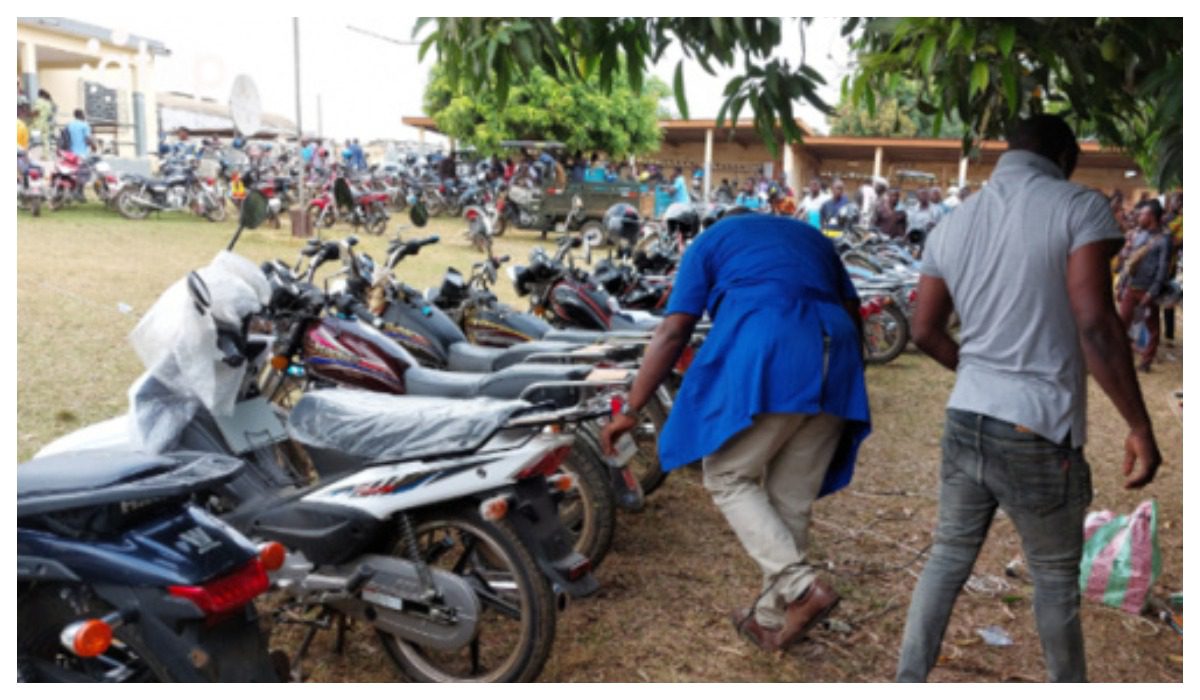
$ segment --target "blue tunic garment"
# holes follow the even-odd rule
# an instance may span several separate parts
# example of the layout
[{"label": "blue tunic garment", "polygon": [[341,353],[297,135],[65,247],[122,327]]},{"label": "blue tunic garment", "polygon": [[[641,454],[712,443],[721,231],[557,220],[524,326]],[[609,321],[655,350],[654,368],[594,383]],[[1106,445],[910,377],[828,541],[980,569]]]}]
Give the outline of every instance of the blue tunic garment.
[{"label": "blue tunic garment", "polygon": [[844,418],[847,424],[822,486],[821,495],[832,493],[850,483],[858,447],[870,431],[869,407],[856,327],[841,302],[858,296],[830,241],[817,230],[794,219],[761,215],[742,215],[724,219],[698,237],[684,254],[666,313],[709,314],[714,325],[688,371],[659,441],[660,461],[668,471],[713,454],[728,440],[751,425],[755,415],[770,413],[831,414]]}]

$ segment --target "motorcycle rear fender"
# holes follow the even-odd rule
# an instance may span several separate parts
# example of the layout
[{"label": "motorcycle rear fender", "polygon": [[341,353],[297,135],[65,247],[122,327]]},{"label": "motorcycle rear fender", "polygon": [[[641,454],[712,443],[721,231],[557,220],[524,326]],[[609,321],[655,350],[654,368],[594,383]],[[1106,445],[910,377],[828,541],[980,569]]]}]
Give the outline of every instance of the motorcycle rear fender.
[{"label": "motorcycle rear fender", "polygon": [[573,550],[568,534],[559,518],[545,478],[538,476],[519,480],[513,491],[507,520],[533,555],[541,572],[556,585],[573,598],[589,597],[598,591],[599,585],[594,576],[589,572],[572,580],[568,573],[584,563],[584,557]]},{"label": "motorcycle rear fender", "polygon": [[305,495],[301,500],[310,503],[349,507],[364,512],[381,521],[391,518],[395,513],[495,491],[512,485],[518,473],[544,457],[548,452],[573,440],[570,436],[538,435],[518,445],[502,432],[473,455],[426,462],[403,462],[372,467],[356,472]]}]

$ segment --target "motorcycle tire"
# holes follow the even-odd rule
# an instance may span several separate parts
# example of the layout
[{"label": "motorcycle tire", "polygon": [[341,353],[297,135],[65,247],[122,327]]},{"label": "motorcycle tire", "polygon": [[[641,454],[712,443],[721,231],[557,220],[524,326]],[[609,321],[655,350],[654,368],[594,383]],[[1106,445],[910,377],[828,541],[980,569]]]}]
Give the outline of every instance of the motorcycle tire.
[{"label": "motorcycle tire", "polygon": [[95,659],[81,658],[65,652],[59,639],[62,629],[72,622],[90,617],[100,617],[111,611],[77,589],[73,595],[87,600],[84,610],[76,610],[60,598],[61,586],[33,583],[19,595],[17,634],[18,670],[32,676],[23,680],[38,682],[48,680],[39,669],[48,664],[67,674],[78,674],[78,681],[111,682],[114,669],[126,670],[124,682],[171,682],[170,675],[164,667],[155,661],[155,656],[138,635],[136,625],[122,625],[114,630],[114,643],[104,655]]},{"label": "motorcycle tire", "polygon": [[446,213],[450,216],[456,218],[461,217],[465,208],[462,202],[455,199],[448,203],[446,209]]},{"label": "motorcycle tire", "polygon": [[886,306],[878,312],[864,319],[864,358],[867,363],[876,364],[884,364],[893,360],[901,354],[908,344],[910,333],[908,322],[902,312],[893,306]]},{"label": "motorcycle tire", "polygon": [[328,217],[324,216],[325,210],[321,207],[317,205],[310,205],[306,211],[306,216],[310,229],[314,230],[322,228],[328,228]]},{"label": "motorcycle tire", "polygon": [[40,217],[41,211],[41,198],[34,198],[30,203],[30,209],[32,217]]},{"label": "motorcycle tire", "polygon": [[386,212],[381,205],[375,204],[368,213],[367,220],[365,227],[366,231],[374,235],[381,235],[385,232],[389,218]]},{"label": "motorcycle tire", "polygon": [[[476,589],[481,605],[476,636],[467,646],[451,652],[425,648],[382,631],[376,631],[389,659],[405,677],[422,682],[478,681],[485,682],[531,682],[539,675],[551,651],[556,629],[555,595],[549,582],[541,573],[531,553],[508,524],[484,521],[473,506],[465,505],[410,515],[419,555],[430,565],[457,573]],[[385,553],[409,559],[409,551],[402,537]]]},{"label": "motorcycle tire", "polygon": [[446,202],[439,196],[435,196],[431,197],[427,197],[425,202],[427,211],[427,215],[431,218],[440,216],[446,212]]},{"label": "motorcycle tire", "polygon": [[494,237],[499,237],[503,235],[507,228],[509,222],[507,216],[498,216],[495,228],[491,235]]},{"label": "motorcycle tire", "polygon": [[48,206],[51,211],[57,211],[63,208],[67,202],[70,193],[57,185],[52,188],[47,201]]},{"label": "motorcycle tire", "polygon": [[615,533],[617,513],[617,502],[609,478],[609,467],[605,461],[598,445],[593,443],[590,435],[581,430],[577,435],[576,443],[561,468],[575,478],[575,486],[558,505],[559,518],[573,538],[573,549],[590,560],[594,569],[598,568],[610,550]]},{"label": "motorcycle tire", "polygon": [[641,423],[634,431],[633,437],[638,447],[638,452],[630,465],[644,492],[647,497],[661,486],[667,475],[662,469],[659,461],[657,443],[667,419],[667,412],[658,397],[654,396],[646,405],[639,416]]},{"label": "motorcycle tire", "polygon": [[133,202],[134,191],[130,189],[124,189],[116,195],[118,212],[127,219],[134,220],[139,220],[144,219],[149,215],[149,210]]},{"label": "motorcycle tire", "polygon": [[209,195],[205,195],[203,199],[204,208],[204,215],[210,222],[223,222],[227,217],[228,213],[223,203],[223,200],[217,199]]}]

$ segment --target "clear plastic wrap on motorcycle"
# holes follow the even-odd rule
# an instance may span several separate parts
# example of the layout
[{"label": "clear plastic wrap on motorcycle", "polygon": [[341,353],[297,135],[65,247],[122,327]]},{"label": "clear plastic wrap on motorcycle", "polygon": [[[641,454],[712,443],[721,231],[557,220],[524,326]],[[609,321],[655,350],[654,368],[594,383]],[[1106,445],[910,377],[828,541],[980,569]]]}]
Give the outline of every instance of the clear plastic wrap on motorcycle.
[{"label": "clear plastic wrap on motorcycle", "polygon": [[530,405],[523,401],[508,401],[482,398],[448,400],[436,397],[401,397],[385,394],[345,389],[331,389],[306,393],[296,404],[288,417],[288,431],[291,437],[302,444],[380,460],[395,459],[408,460],[478,449],[517,411]]},{"label": "clear plastic wrap on motorcycle", "polygon": [[196,271],[210,291],[211,303],[208,313],[201,313],[188,292],[186,279],[178,280],[155,302],[130,335],[130,341],[154,382],[139,381],[130,389],[134,436],[144,449],[162,449],[173,441],[192,418],[198,403],[214,415],[222,416],[231,414],[249,362],[232,367],[222,361],[223,356],[217,345],[217,322],[240,329],[245,318],[261,309],[270,298],[270,285],[257,266],[249,260],[222,250],[209,265]]}]

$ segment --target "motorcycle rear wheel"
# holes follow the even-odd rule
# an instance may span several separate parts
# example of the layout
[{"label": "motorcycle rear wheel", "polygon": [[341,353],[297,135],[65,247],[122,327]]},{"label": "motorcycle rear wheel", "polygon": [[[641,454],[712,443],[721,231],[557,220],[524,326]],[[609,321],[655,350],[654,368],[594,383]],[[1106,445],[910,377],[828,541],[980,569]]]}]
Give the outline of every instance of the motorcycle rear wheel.
[{"label": "motorcycle rear wheel", "polygon": [[41,211],[41,198],[33,198],[30,202],[30,210],[33,217],[40,217]]},{"label": "motorcycle rear wheel", "polygon": [[641,485],[644,495],[648,496],[661,486],[667,475],[662,469],[658,456],[657,442],[667,418],[666,411],[658,397],[652,397],[639,416],[640,424],[634,428],[633,436],[638,447],[638,453],[630,464],[635,476]]},{"label": "motorcycle rear wheel", "polygon": [[145,219],[149,215],[149,210],[132,201],[134,194],[133,190],[128,189],[124,189],[116,195],[117,199],[117,209],[121,215],[128,219],[135,220]]},{"label": "motorcycle rear wheel", "polygon": [[609,482],[608,467],[598,450],[598,446],[593,446],[581,433],[577,438],[575,446],[568,455],[561,469],[575,477],[575,486],[558,505],[558,515],[564,526],[574,539],[572,548],[590,560],[594,569],[598,567],[611,548],[615,532],[617,503]]},{"label": "motorcycle rear wheel", "polygon": [[878,312],[864,319],[864,357],[867,363],[882,364],[892,361],[902,353],[909,341],[910,331],[907,321],[902,312],[894,306],[886,306]]},{"label": "motorcycle rear wheel", "polygon": [[[541,574],[531,553],[507,524],[484,521],[471,506],[447,508],[411,516],[418,550],[428,565],[454,572],[468,581],[479,596],[481,607],[475,638],[467,646],[453,652],[426,649],[379,630],[378,635],[389,658],[403,675],[420,682],[530,682],[537,678],[550,653],[556,626],[555,596],[547,579]],[[394,556],[409,558],[402,537],[388,552]]]}]

